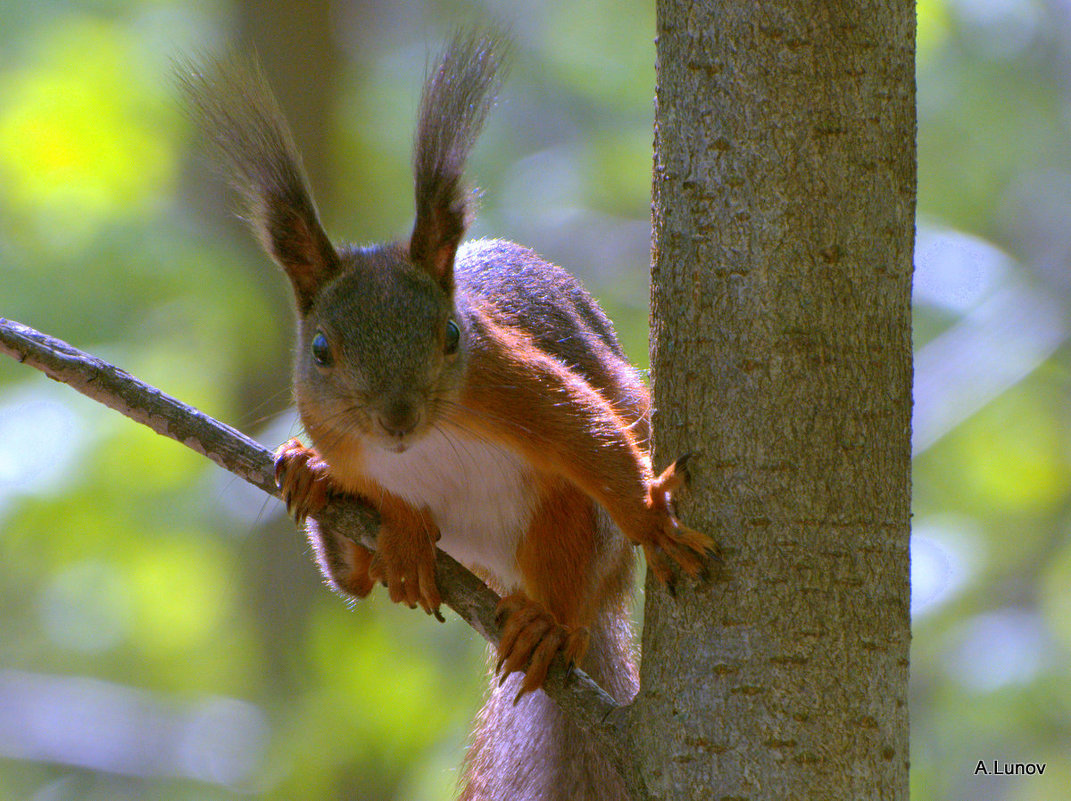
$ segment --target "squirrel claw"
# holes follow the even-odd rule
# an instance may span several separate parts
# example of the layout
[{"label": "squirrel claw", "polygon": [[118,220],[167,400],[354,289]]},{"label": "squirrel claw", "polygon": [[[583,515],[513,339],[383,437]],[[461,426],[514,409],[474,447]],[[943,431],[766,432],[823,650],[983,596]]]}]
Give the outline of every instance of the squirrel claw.
[{"label": "squirrel claw", "polygon": [[304,446],[295,438],[291,438],[276,450],[274,456],[274,477],[289,515],[293,517],[299,526],[303,526],[309,515],[313,515],[325,506],[332,491],[332,485],[327,465],[315,450]]},{"label": "squirrel claw", "polygon": [[645,533],[634,541],[643,546],[648,565],[658,580],[669,588],[672,595],[675,589],[671,583],[672,574],[667,562],[671,561],[692,578],[700,574],[707,556],[720,557],[714,541],[707,536],[683,525],[672,510],[673,494],[687,483],[688,477],[686,466],[693,454],[689,453],[681,457],[648,485],[646,505],[649,512],[656,519],[648,521]]},{"label": "squirrel claw", "polygon": [[496,610],[496,620],[504,622],[498,647],[499,656],[494,669],[499,676],[500,687],[513,672],[524,671],[525,675],[514,699],[514,705],[525,694],[542,687],[554,658],[560,653],[572,672],[574,665],[582,659],[589,642],[589,631],[584,627],[572,628],[559,624],[548,610],[522,593],[515,593],[501,599]]}]

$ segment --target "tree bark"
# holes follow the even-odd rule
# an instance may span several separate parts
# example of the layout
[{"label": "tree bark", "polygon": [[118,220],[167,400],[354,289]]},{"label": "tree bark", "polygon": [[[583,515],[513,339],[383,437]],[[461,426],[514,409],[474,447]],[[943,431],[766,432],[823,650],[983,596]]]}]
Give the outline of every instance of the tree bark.
[{"label": "tree bark", "polygon": [[685,522],[716,537],[727,557],[708,585],[683,587],[674,601],[648,583],[640,698],[634,710],[641,766],[653,798],[737,799],[846,798],[907,799],[908,749],[909,560],[911,363],[910,304],[915,203],[914,4],[905,0],[844,3],[659,1],[658,6],[658,75],[655,142],[652,322],[656,466],[693,449],[693,492],[680,506]]}]

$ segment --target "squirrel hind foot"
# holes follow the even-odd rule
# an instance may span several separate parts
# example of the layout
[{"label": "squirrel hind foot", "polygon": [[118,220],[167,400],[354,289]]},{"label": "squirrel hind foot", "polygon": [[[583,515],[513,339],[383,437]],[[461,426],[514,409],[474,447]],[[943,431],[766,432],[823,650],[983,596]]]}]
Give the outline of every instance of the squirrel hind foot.
[{"label": "squirrel hind foot", "polygon": [[368,596],[374,588],[375,582],[370,575],[369,569],[374,556],[373,551],[359,544],[346,539],[343,543],[345,550],[345,561],[347,570],[345,575],[333,577],[340,589],[345,593],[358,599],[362,599]]},{"label": "squirrel hind foot", "polygon": [[544,684],[551,665],[557,655],[561,654],[570,670],[584,657],[589,641],[589,631],[583,627],[570,627],[560,624],[549,611],[523,593],[519,592],[507,596],[500,601],[496,609],[496,619],[502,627],[495,670],[500,676],[500,685],[514,672],[522,671],[526,674],[514,699],[514,705],[525,694],[541,688]]}]

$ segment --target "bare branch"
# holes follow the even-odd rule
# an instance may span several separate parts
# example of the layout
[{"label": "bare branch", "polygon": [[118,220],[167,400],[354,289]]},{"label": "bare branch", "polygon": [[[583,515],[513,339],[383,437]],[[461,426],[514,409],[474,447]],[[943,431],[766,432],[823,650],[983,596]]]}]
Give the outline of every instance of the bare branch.
[{"label": "bare branch", "polygon": [[[274,478],[272,453],[247,436],[164,393],[115,366],[27,326],[0,317],[0,351],[169,438],[174,439],[269,494],[278,496]],[[625,738],[627,708],[620,705],[579,669],[570,674],[559,656],[548,675],[544,690],[570,715],[600,741],[611,759],[628,778]],[[497,645],[500,630],[493,616],[499,597],[466,568],[441,550],[436,551],[437,578],[443,602],[493,645]],[[368,547],[376,547],[376,513],[358,498],[337,498],[318,515],[318,521]]]}]

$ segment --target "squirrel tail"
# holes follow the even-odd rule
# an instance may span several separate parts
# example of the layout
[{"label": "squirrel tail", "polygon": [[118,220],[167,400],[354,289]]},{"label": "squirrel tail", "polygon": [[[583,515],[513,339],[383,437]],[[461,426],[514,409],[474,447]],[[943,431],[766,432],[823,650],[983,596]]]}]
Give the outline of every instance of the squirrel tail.
[{"label": "squirrel tail", "polygon": [[[493,674],[489,695],[478,715],[462,775],[459,801],[625,801],[629,797],[621,778],[587,734],[566,718],[557,703],[541,691],[528,693],[513,703],[524,674],[514,673],[500,686]],[[629,653],[631,636],[626,619],[609,622],[610,628],[598,626],[591,631],[591,640],[583,667],[600,685],[623,703],[631,699],[638,686],[634,667]]]},{"label": "squirrel tail", "polygon": [[475,212],[475,194],[465,186],[463,175],[467,159],[494,103],[509,45],[504,37],[480,31],[461,31],[447,45],[425,83],[420,105],[413,157],[415,181],[416,218],[410,242],[410,256],[413,262],[428,271],[448,289],[452,289],[453,258],[460,241]]},{"label": "squirrel tail", "polygon": [[[527,693],[514,702],[524,674],[512,673],[502,685],[492,672],[489,694],[477,718],[461,777],[458,801],[626,801],[630,797],[621,778],[594,741],[564,714],[557,703],[541,690]],[[629,607],[632,582],[632,552],[626,549],[603,606],[590,627],[590,644],[580,667],[621,704],[629,702],[638,690]],[[597,523],[607,537],[621,536],[609,517],[600,510]],[[496,660],[492,650],[491,665]]]}]

